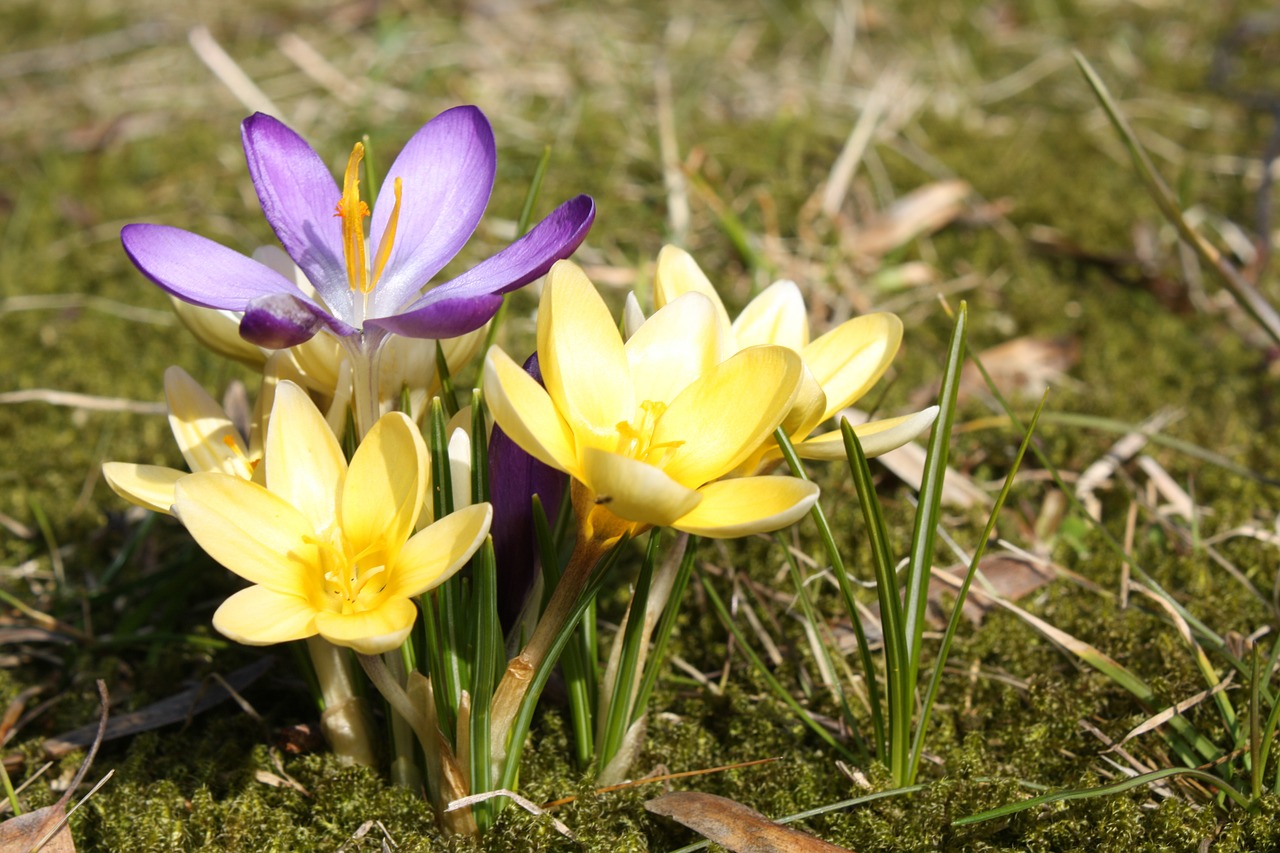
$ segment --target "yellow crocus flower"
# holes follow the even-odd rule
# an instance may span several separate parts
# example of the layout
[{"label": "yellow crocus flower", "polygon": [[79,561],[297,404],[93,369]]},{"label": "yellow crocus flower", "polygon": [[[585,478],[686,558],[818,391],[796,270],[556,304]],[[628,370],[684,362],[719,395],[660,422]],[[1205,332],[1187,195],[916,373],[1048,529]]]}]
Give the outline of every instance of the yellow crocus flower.
[{"label": "yellow crocus flower", "polygon": [[[262,456],[260,431],[255,429],[247,442],[222,408],[192,377],[179,367],[173,366],[166,370],[164,380],[171,429],[191,472],[219,472],[245,480],[253,479]],[[102,469],[104,478],[113,490],[126,500],[154,511],[169,514],[174,498],[174,485],[189,472],[164,467],[120,462],[105,462]],[[269,394],[272,383],[264,381],[264,392]]]},{"label": "yellow crocus flower", "polygon": [[563,260],[552,268],[540,299],[537,334],[539,359],[545,390],[500,349],[491,349],[485,360],[484,391],[494,419],[513,440],[534,457],[574,477],[574,504],[587,537],[606,539],[662,525],[709,537],[726,538],[779,529],[799,519],[817,500],[817,487],[792,477],[744,477],[721,481],[767,441],[792,407],[804,369],[798,355],[780,346],[748,347],[721,361],[714,305],[698,293],[676,300],[649,318],[624,343],[603,300],[582,270]]},{"label": "yellow crocus flower", "polygon": [[259,645],[318,636],[366,655],[398,648],[409,632],[418,612],[411,599],[443,582],[467,562],[488,534],[492,510],[483,503],[456,512],[413,534],[428,482],[429,454],[417,428],[404,414],[393,412],[380,418],[362,441],[348,466],[334,435],[306,393],[292,382],[281,382],[276,391],[264,448],[265,486],[218,472],[192,474],[177,482],[174,512],[200,546],[222,565],[254,584],[226,600],[213,616],[214,628],[238,642]]},{"label": "yellow crocus flower", "polygon": [[[884,375],[900,345],[904,326],[895,314],[879,312],[853,318],[811,341],[807,312],[800,290],[793,281],[778,281],[757,295],[732,322],[723,304],[704,272],[687,252],[671,245],[660,251],[654,285],[654,303],[658,309],[689,293],[700,293],[713,303],[723,359],[747,347],[768,344],[782,346],[799,354],[806,370],[796,401],[783,424],[800,457],[821,460],[844,459],[845,450],[839,429],[810,437],[814,429],[857,401]],[[854,430],[869,458],[900,447],[928,428],[937,416],[937,406],[931,406],[917,413],[856,425]],[[775,442],[767,441],[738,471],[751,474],[770,467],[781,458]]]}]

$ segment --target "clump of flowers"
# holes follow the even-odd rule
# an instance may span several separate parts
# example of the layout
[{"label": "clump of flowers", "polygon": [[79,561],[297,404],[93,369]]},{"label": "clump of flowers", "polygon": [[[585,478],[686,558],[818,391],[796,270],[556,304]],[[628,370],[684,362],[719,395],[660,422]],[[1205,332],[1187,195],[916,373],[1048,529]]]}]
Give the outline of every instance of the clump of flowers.
[{"label": "clump of flowers", "polygon": [[[126,225],[121,240],[135,266],[177,300],[184,323],[213,350],[263,370],[262,392],[246,435],[184,371],[172,367],[164,377],[171,423],[190,472],[115,462],[103,467],[112,489],[137,504],[175,516],[213,559],[249,584],[220,604],[212,626],[230,639],[252,645],[305,641],[325,712],[321,723],[336,752],[354,762],[377,762],[372,717],[358,685],[357,663],[388,703],[392,776],[400,785],[423,787],[445,827],[475,835],[492,823],[500,802],[449,808],[457,798],[514,787],[532,704],[607,571],[634,537],[650,534],[631,620],[643,620],[614,650],[603,681],[598,766],[602,778],[623,773],[642,740],[645,662],[654,621],[679,603],[681,584],[667,568],[654,580],[661,530],[678,531],[672,564],[687,581],[693,537],[732,538],[784,529],[814,509],[820,489],[806,478],[773,473],[788,437],[805,457],[831,458],[834,434],[811,437],[813,430],[859,398],[885,373],[901,339],[901,322],[887,313],[857,318],[810,342],[804,306],[794,285],[775,285],[733,322],[692,257],[670,246],[660,255],[655,310],[646,320],[632,304],[625,337],[584,271],[566,259],[584,239],[595,214],[587,195],[568,200],[507,248],[443,284],[427,286],[476,229],[494,182],[495,154],[490,124],[475,107],[457,107],[424,124],[395,160],[371,208],[361,197],[363,145],[353,147],[340,186],[308,143],[277,120],[259,113],[245,120],[241,132],[254,188],[289,260],[258,260],[189,232],[163,225]],[[537,314],[537,353],[522,367],[497,346],[483,355],[482,384],[466,406],[445,378],[466,372],[505,293],[547,274]],[[528,573],[536,552],[553,587],[528,624],[505,638],[499,616],[498,566],[490,532],[503,539],[502,557]],[[871,454],[896,447],[929,426],[937,409],[857,427]],[[558,496],[567,477],[573,545],[566,564],[534,496]],[[578,680],[599,673],[580,647],[566,656],[566,671]],[[500,429],[489,465],[488,414]]]}]

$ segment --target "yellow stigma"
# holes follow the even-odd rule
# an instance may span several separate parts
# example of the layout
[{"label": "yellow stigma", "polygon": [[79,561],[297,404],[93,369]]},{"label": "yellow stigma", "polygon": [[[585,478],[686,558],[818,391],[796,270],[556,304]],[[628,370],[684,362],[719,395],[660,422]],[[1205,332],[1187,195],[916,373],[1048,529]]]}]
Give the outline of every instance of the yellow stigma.
[{"label": "yellow stigma", "polygon": [[358,141],[354,146],[345,171],[342,197],[337,205],[336,215],[342,218],[343,244],[350,290],[368,293],[372,288],[368,275],[367,252],[363,221],[369,214],[369,207],[359,196],[359,165],[363,158],[364,146]]},{"label": "yellow stigma", "polygon": [[364,155],[364,145],[358,141],[354,146],[345,171],[342,196],[336,207],[336,215],[342,218],[343,245],[350,290],[367,294],[372,291],[380,278],[390,256],[396,234],[402,199],[402,180],[397,176],[394,185],[395,204],[382,236],[371,276],[363,219],[371,214],[369,207],[359,196],[359,167]]}]

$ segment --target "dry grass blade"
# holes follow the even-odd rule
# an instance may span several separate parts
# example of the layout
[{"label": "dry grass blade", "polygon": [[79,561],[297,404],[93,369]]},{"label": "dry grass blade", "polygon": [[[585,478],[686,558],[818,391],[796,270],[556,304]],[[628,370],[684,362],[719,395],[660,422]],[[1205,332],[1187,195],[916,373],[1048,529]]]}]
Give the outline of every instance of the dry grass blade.
[{"label": "dry grass blade", "polygon": [[1182,415],[1178,410],[1163,409],[1145,420],[1140,426],[1114,443],[1103,456],[1088,466],[1078,479],[1076,486],[1076,496],[1095,520],[1101,520],[1101,502],[1093,493],[1109,480],[1120,466],[1140,452],[1147,443],[1151,434],[1158,432]]},{"label": "dry grass blade", "polygon": [[871,92],[839,155],[833,165],[827,181],[822,190],[821,211],[827,218],[834,218],[841,209],[851,181],[864,154],[873,137],[892,96],[889,88],[897,88],[899,84],[892,76],[887,75],[880,78],[876,86]]},{"label": "dry grass blade", "polygon": [[90,411],[117,412],[151,415],[167,415],[167,406],[163,403],[152,403],[118,398],[102,397],[72,392],[59,391],[55,389],[30,389],[0,393],[0,405],[39,402],[56,406],[76,408]]},{"label": "dry grass blade", "polygon": [[543,809],[531,801],[510,790],[504,789],[497,790],[466,796],[450,801],[445,808],[446,813],[469,808],[473,805],[500,797],[508,798],[516,804],[532,815],[547,818],[559,833],[570,839],[575,839],[575,835],[565,824],[549,814]]},{"label": "dry grass blade", "polygon": [[191,48],[206,66],[249,111],[266,113],[284,120],[285,115],[274,103],[253,81],[215,39],[207,27],[200,25],[190,30],[188,37]]},{"label": "dry grass blade", "polygon": [[1235,673],[1231,672],[1228,676],[1211,688],[1204,690],[1165,709],[1131,730],[1117,743],[1111,748],[1114,749],[1147,732],[1155,729],[1167,722],[1175,715],[1181,714],[1226,689],[1233,682]]}]

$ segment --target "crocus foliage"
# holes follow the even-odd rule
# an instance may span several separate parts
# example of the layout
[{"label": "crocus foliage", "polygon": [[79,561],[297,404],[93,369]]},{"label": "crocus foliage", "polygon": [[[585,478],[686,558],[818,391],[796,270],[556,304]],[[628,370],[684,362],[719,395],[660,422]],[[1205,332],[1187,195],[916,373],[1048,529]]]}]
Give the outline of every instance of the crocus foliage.
[{"label": "crocus foliage", "polygon": [[710,537],[728,538],[785,527],[803,515],[817,499],[816,485],[791,477],[720,478],[737,468],[770,436],[793,406],[804,370],[799,355],[781,346],[748,347],[721,362],[714,304],[701,293],[674,300],[642,324],[624,343],[604,302],[580,268],[563,260],[552,267],[539,304],[537,348],[545,389],[500,349],[491,349],[485,362],[484,393],[497,424],[530,455],[572,476],[585,499],[574,504],[596,518],[579,522],[624,533],[661,525]]},{"label": "crocus foliage", "polygon": [[283,381],[276,390],[264,448],[265,486],[222,472],[195,473],[177,481],[173,510],[199,545],[216,560],[254,585],[231,596],[214,614],[214,628],[237,642],[260,645],[318,636],[369,655],[397,648],[408,635],[418,612],[412,599],[447,579],[470,559],[488,533],[492,513],[487,503],[466,507],[413,534],[429,481],[429,455],[418,429],[404,414],[392,412],[379,419],[356,450],[349,467],[329,426],[304,391],[292,383]]},{"label": "crocus foliage", "polygon": [[[659,309],[689,293],[700,293],[713,303],[722,358],[748,347],[768,344],[785,347],[801,356],[805,374],[794,404],[783,424],[800,457],[820,460],[845,459],[845,450],[839,429],[811,437],[816,428],[859,400],[884,374],[900,347],[903,329],[900,318],[890,313],[871,313],[851,319],[811,341],[806,307],[799,289],[793,281],[778,281],[763,291],[732,321],[710,280],[687,252],[669,245],[660,252],[654,287],[655,306]],[[860,424],[853,428],[868,458],[900,447],[926,430],[937,416],[937,406],[931,406],[917,413]],[[770,466],[781,457],[775,442],[767,442],[741,468],[749,474]]]},{"label": "crocus foliage", "polygon": [[[162,289],[189,303],[241,313],[240,335],[250,343],[279,349],[304,342],[325,327],[341,338],[360,337],[370,349],[391,333],[411,337],[450,338],[479,328],[497,311],[504,293],[543,275],[555,260],[569,256],[585,236],[594,217],[594,202],[586,195],[565,202],[515,243],[448,282],[424,290],[430,280],[462,249],[480,221],[494,184],[496,153],[491,126],[477,107],[453,107],[427,123],[412,137],[390,167],[372,210],[360,197],[361,143],[352,152],[340,187],[321,158],[300,136],[273,117],[258,113],[243,121],[242,137],[250,174],[266,217],[289,255],[314,287],[315,297],[272,268],[215,242],[178,228],[149,224],[131,224],[122,229],[122,244],[133,263]],[[371,216],[368,236],[363,220]]]}]

